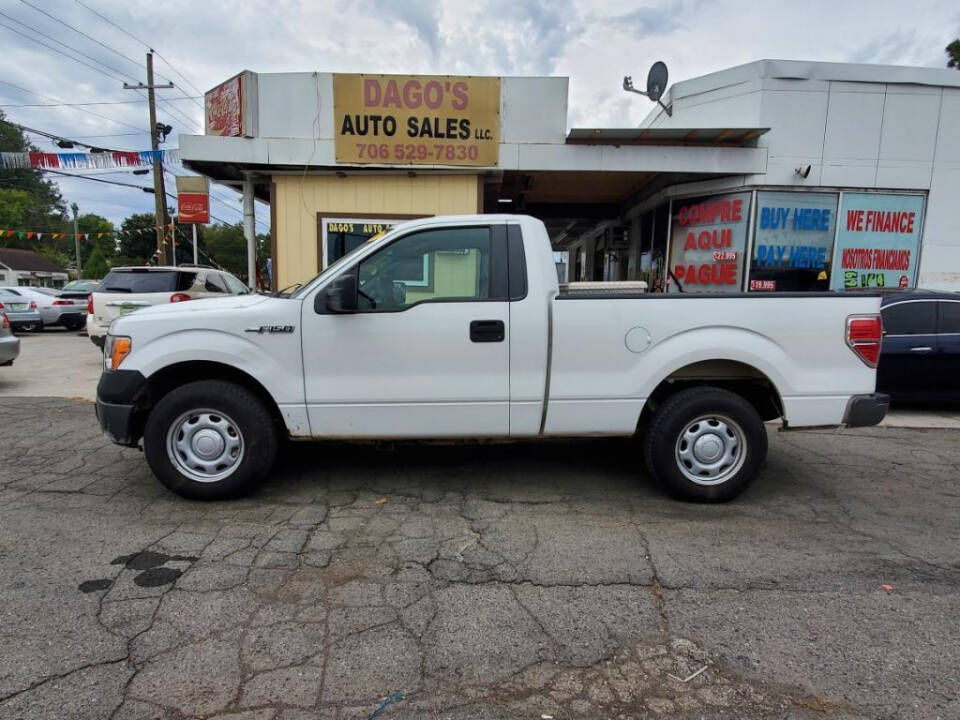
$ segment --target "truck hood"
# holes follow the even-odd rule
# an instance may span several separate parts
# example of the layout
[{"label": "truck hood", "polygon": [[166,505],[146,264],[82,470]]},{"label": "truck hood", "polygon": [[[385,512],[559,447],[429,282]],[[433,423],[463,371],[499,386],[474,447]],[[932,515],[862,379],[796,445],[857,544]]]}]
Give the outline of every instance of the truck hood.
[{"label": "truck hood", "polygon": [[251,294],[249,295],[234,295],[218,298],[204,298],[182,302],[151,306],[138,310],[130,315],[139,317],[152,316],[163,314],[226,310],[238,310],[248,308],[265,302],[268,298],[263,295]]}]

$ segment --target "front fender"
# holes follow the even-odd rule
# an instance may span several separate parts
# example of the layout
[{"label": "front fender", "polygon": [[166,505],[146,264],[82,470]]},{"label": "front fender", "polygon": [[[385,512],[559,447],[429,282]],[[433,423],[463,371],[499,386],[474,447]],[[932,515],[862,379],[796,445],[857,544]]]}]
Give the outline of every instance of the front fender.
[{"label": "front fender", "polygon": [[252,334],[248,337],[213,329],[190,329],[170,331],[152,338],[141,345],[135,337],[132,352],[120,366],[124,369],[139,370],[147,379],[162,368],[182,362],[209,361],[231,366],[248,374],[261,383],[279,405],[304,403],[304,397],[300,340],[298,333],[280,334]]}]

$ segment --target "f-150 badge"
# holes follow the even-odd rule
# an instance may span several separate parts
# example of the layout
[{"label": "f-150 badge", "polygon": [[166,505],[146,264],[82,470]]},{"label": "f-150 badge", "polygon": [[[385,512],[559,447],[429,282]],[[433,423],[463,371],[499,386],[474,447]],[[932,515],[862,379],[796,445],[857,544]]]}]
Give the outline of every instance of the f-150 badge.
[{"label": "f-150 badge", "polygon": [[251,333],[256,333],[260,334],[269,333],[293,333],[295,328],[293,325],[261,325],[263,326],[247,328],[244,331]]}]

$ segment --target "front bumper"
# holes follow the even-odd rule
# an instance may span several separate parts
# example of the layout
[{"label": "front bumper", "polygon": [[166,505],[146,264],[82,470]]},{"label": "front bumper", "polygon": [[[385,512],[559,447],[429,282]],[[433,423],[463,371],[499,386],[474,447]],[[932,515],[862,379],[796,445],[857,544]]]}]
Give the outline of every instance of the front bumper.
[{"label": "front bumper", "polygon": [[136,400],[145,382],[145,378],[139,371],[131,370],[104,371],[99,380],[95,412],[102,431],[108,439],[117,444],[135,447],[139,441],[142,430],[136,416]]},{"label": "front bumper", "polygon": [[850,398],[844,418],[844,424],[848,427],[860,427],[876,425],[883,420],[889,408],[890,399],[888,394],[880,393],[872,393],[864,395],[856,395]]},{"label": "front bumper", "polygon": [[137,445],[138,437],[134,435],[132,419],[135,406],[131,405],[104,403],[98,399],[95,404],[95,412],[102,431],[106,437],[116,444],[133,447]]}]

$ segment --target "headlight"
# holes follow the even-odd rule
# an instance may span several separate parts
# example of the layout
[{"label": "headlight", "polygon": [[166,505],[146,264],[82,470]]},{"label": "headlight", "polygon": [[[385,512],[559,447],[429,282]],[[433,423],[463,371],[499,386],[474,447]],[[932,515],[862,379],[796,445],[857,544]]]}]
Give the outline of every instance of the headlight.
[{"label": "headlight", "polygon": [[104,346],[104,370],[116,370],[125,358],[132,350],[132,342],[130,337],[126,336],[118,336],[107,334]]}]

